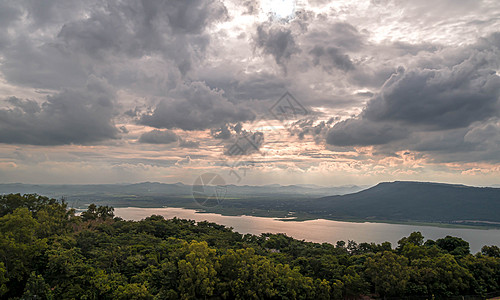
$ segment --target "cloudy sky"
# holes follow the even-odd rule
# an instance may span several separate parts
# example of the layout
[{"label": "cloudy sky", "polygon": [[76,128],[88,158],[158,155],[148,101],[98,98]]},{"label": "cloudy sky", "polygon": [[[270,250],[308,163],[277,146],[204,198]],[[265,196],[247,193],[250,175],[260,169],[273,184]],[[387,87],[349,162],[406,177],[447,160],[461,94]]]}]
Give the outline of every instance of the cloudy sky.
[{"label": "cloudy sky", "polygon": [[60,0],[48,1],[0,0],[0,182],[47,183],[115,183],[148,181],[192,183],[198,175],[207,172],[219,173],[229,184],[312,183],[321,185],[368,184],[391,180],[422,180],[484,185],[500,184],[500,31],[500,5],[497,0],[428,0],[416,1],[382,0],[361,1],[289,0],[84,1]]}]

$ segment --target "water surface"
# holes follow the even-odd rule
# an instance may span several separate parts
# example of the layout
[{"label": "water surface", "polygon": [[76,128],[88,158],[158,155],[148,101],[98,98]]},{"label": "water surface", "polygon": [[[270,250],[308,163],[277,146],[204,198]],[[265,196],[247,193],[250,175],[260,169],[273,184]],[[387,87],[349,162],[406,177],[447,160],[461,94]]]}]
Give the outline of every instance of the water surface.
[{"label": "water surface", "polygon": [[170,218],[176,217],[184,219],[191,219],[197,221],[205,221],[213,222],[231,227],[236,231],[243,234],[248,233],[258,235],[262,233],[284,233],[296,239],[322,243],[323,242],[334,243],[339,240],[353,240],[359,243],[364,242],[370,242],[381,243],[385,241],[391,242],[393,247],[397,246],[397,241],[415,231],[420,231],[426,239],[437,239],[450,235],[462,238],[470,243],[471,253],[476,253],[485,245],[495,245],[500,246],[500,230],[496,229],[443,228],[439,227],[366,222],[362,223],[347,222],[319,219],[300,222],[284,221],[272,218],[248,216],[227,216],[211,213],[199,213],[195,210],[179,208],[143,208],[129,207],[127,208],[115,208],[115,215],[127,220],[140,220],[155,214]]}]

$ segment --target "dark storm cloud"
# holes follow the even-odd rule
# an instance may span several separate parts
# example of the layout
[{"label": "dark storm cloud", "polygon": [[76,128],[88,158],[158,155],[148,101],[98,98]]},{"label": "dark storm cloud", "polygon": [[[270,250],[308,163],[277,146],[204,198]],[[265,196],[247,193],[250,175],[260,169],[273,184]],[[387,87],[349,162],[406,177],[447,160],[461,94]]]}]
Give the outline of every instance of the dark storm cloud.
[{"label": "dark storm cloud", "polygon": [[493,130],[498,127],[498,118],[500,114],[500,78],[496,72],[500,64],[498,34],[494,34],[484,39],[480,39],[476,44],[451,51],[437,52],[422,62],[423,67],[417,67],[407,70],[401,67],[385,82],[380,91],[371,98],[360,115],[335,124],[327,135],[326,143],[337,146],[365,146],[374,145],[385,151],[407,149],[424,152],[433,153],[436,160],[447,160],[440,153],[446,153],[449,160],[474,161],[481,157],[485,160],[494,156],[496,144],[488,141],[498,141],[499,132]]},{"label": "dark storm cloud", "polygon": [[67,90],[49,97],[40,106],[37,102],[30,100],[23,100],[13,97],[9,98],[8,101],[11,107],[0,110],[0,142],[13,144],[51,145],[74,144],[88,144],[118,137],[118,130],[112,122],[114,91],[103,81],[94,77],[90,77],[85,89]]},{"label": "dark storm cloud", "polygon": [[[152,76],[128,65],[141,58],[155,55],[169,67],[168,61],[173,61],[184,74],[190,69],[194,60],[202,59],[211,37],[206,29],[217,22],[228,20],[227,8],[219,0],[167,1],[115,1],[111,0],[90,5],[69,1],[63,2],[51,1],[43,3],[21,2],[16,5],[0,4],[0,23],[5,27],[14,26],[8,35],[0,34],[0,54],[2,58],[1,71],[8,82],[22,86],[63,91],[51,97],[41,106],[34,101],[11,98],[10,108],[1,110],[3,129],[9,128],[16,119],[19,124],[30,118],[44,126],[24,124],[12,130],[3,130],[1,142],[51,145],[56,144],[81,143],[86,144],[117,137],[119,130],[114,127],[112,120],[117,113],[113,105],[101,110],[95,109],[99,104],[93,102],[94,94],[91,90],[84,100],[85,83],[90,74],[98,74],[116,86],[126,84],[131,89],[142,90],[141,81],[150,83]],[[139,109],[125,111],[126,115],[158,128],[204,129],[230,122],[251,120],[255,117],[250,111],[233,105],[218,93],[201,84],[190,84],[188,89],[175,75],[170,78],[171,69],[167,69],[169,76],[168,80],[154,76],[159,95],[163,96],[174,88],[177,94],[168,101],[161,102],[153,113],[142,113]],[[58,113],[72,115],[77,108],[83,112],[66,123],[71,125],[65,128],[56,123],[67,118]],[[72,121],[84,123],[85,117],[88,123],[73,131],[72,136],[60,131],[71,130]],[[184,140],[178,144],[182,147],[198,147],[198,142]],[[30,38],[30,30],[38,30],[44,34],[35,39]],[[141,141],[151,141],[152,136],[144,135]],[[90,133],[93,127],[102,129]],[[54,136],[44,135],[51,130]],[[97,110],[94,115],[86,111]],[[148,85],[144,90],[152,91]],[[132,72],[125,73],[129,67]],[[191,113],[185,114],[184,108]],[[21,22],[24,13],[26,19]]]},{"label": "dark storm cloud", "polygon": [[128,55],[134,57],[139,57],[153,53],[160,53],[170,59],[174,59],[183,73],[190,69],[193,57],[198,54],[192,49],[204,50],[209,42],[209,36],[203,32],[212,23],[227,19],[227,11],[224,5],[219,0],[203,1],[173,1],[130,1],[118,2],[110,1],[98,9],[94,10],[89,18],[80,20],[66,24],[62,27],[58,37],[74,51],[82,51],[91,57],[102,58],[108,52]]},{"label": "dark storm cloud", "polygon": [[199,82],[194,82],[187,85],[179,86],[176,90],[172,91],[171,98],[162,100],[156,107],[152,113],[143,114],[138,123],[158,128],[168,128],[166,129],[179,128],[185,130],[200,130],[219,127],[227,123],[234,123],[255,120],[255,115],[250,109],[234,105],[225,98],[220,91],[212,90],[203,83]]},{"label": "dark storm cloud", "polygon": [[196,141],[187,140],[177,135],[174,131],[168,130],[161,130],[155,129],[144,133],[139,137],[138,142],[146,144],[169,144],[176,143],[175,147],[176,146],[182,148],[199,148],[200,143]]},{"label": "dark storm cloud", "polygon": [[[300,138],[312,137],[316,142],[337,145],[376,145],[382,154],[405,148],[428,153],[474,151],[488,158],[495,155],[489,150],[498,147],[497,128],[499,85],[497,77],[500,34],[489,35],[470,46],[455,47],[456,41],[442,33],[446,30],[477,32],[495,22],[497,12],[471,1],[446,0],[435,5],[429,0],[422,2],[374,1],[363,19],[364,7],[356,17],[349,8],[317,10],[298,8],[294,18],[283,22],[251,24],[252,17],[237,14],[260,14],[258,1],[245,0],[232,21],[218,28],[217,23],[228,20],[228,12],[221,0],[157,1],[108,0],[85,2],[74,0],[29,1],[0,1],[0,46],[2,91],[24,91],[3,94],[19,96],[7,99],[8,108],[0,108],[0,141],[6,143],[42,144],[89,144],[125,136],[134,122],[160,129],[143,134],[138,142],[173,144],[185,148],[197,148],[201,143],[176,136],[171,129],[196,130],[211,130],[213,137],[231,141],[242,133],[241,123],[263,116],[285,90],[291,90],[301,102],[325,114],[333,110],[345,117],[366,104],[363,114],[341,122],[308,120],[295,123],[291,130]],[[86,85],[89,76],[105,79],[119,95]],[[47,99],[21,100],[34,89],[47,90],[50,95]],[[414,28],[415,32],[406,37],[400,35],[409,32],[406,28]],[[405,66],[406,71],[396,72],[399,65]],[[327,5],[327,1],[312,1],[319,5]],[[113,119],[122,126],[115,129]],[[289,72],[279,72],[279,66]]]},{"label": "dark storm cloud", "polygon": [[454,149],[454,152],[473,151],[477,142],[481,143],[483,140],[467,141],[465,137],[470,129],[464,128],[459,129],[453,129],[440,131],[420,133],[416,133],[414,137],[410,141],[410,143],[414,143],[411,148],[414,150],[424,152],[449,152],[450,149]]},{"label": "dark storm cloud", "polygon": [[406,129],[395,126],[389,123],[378,123],[367,121],[360,119],[348,119],[335,124],[328,133],[326,139],[327,144],[338,146],[358,146],[379,145],[388,143],[406,137],[408,133]]},{"label": "dark storm cloud", "polygon": [[325,48],[321,46],[316,46],[309,52],[313,57],[313,62],[315,66],[321,65],[325,71],[330,72],[334,68],[339,69],[343,71],[349,71],[354,69],[354,65],[349,56],[349,55],[342,53],[340,49],[333,47],[329,47]]},{"label": "dark storm cloud", "polygon": [[250,100],[274,100],[279,98],[286,89],[286,80],[282,77],[266,72],[257,72],[248,74],[242,73],[235,77],[231,72],[224,69],[220,69],[215,72],[212,71],[206,75],[204,71],[200,76],[210,87],[214,89],[219,88],[223,90],[226,98],[233,103],[237,103]]},{"label": "dark storm cloud", "polygon": [[351,83],[363,87],[370,87],[375,89],[379,89],[396,71],[398,68],[391,64],[386,64],[382,65],[378,64],[373,65],[375,66],[361,65],[347,74]]},{"label": "dark storm cloud", "polygon": [[141,112],[141,109],[140,108],[136,106],[134,109],[130,109],[124,112],[124,116],[125,115],[129,117],[133,117],[132,118],[139,116]]},{"label": "dark storm cloud", "polygon": [[[227,11],[222,2],[215,0],[203,1],[199,0],[185,1],[146,1],[142,2],[130,1],[109,1],[93,10],[91,17],[72,23],[66,24],[60,32],[60,36],[69,41],[82,42],[91,42],[87,49],[96,50],[115,47],[133,53],[135,48],[145,50],[153,50],[161,47],[169,38],[166,34],[200,34],[212,23],[227,18]],[[110,38],[111,40],[105,42],[103,38]],[[126,25],[126,28],[118,28]]]},{"label": "dark storm cloud", "polygon": [[225,124],[219,128],[213,129],[211,129],[211,136],[217,139],[229,139],[232,135],[230,126],[227,124]]},{"label": "dark storm cloud", "polygon": [[169,144],[178,141],[178,137],[176,133],[172,131],[168,130],[163,131],[155,129],[155,130],[150,131],[142,134],[139,139],[138,141],[141,143],[158,144]]},{"label": "dark storm cloud", "polygon": [[418,153],[424,154],[430,160],[436,162],[485,162],[500,163],[500,124],[498,118],[493,118],[479,123],[475,123],[466,128],[451,129],[436,131],[414,131],[409,137],[386,144],[377,146],[377,151],[384,153],[393,153],[397,151],[409,149]]},{"label": "dark storm cloud", "polygon": [[219,128],[215,128],[211,129],[210,133],[213,138],[218,139],[227,140],[235,136],[237,136],[243,133],[246,133],[246,131],[242,129],[244,127],[243,126],[240,122],[236,124],[225,124]]},{"label": "dark storm cloud", "polygon": [[312,136],[314,140],[317,144],[324,142],[326,135],[335,122],[340,119],[337,117],[331,117],[330,120],[317,122],[314,118],[298,120],[290,125],[289,129],[288,129],[292,136],[298,136],[299,140],[303,140],[307,136]]},{"label": "dark storm cloud", "polygon": [[254,41],[258,47],[262,49],[263,53],[272,55],[278,65],[284,66],[287,60],[289,60],[292,55],[301,52],[295,42],[291,29],[278,26],[269,26],[267,23],[257,26],[257,34],[254,38]]},{"label": "dark storm cloud", "polygon": [[90,1],[84,2],[76,0],[59,0],[39,1],[22,0],[18,1],[2,1],[16,10],[16,14],[10,16],[25,17],[24,21],[28,22],[28,27],[35,30],[41,30],[52,29],[59,26],[72,19],[80,17],[82,12],[86,12],[89,6],[95,4]]},{"label": "dark storm cloud", "polygon": [[[213,24],[227,19],[227,10],[219,0],[167,1],[117,1],[111,0],[86,5],[82,2],[62,1],[20,1],[14,5],[0,4],[0,24],[6,29],[11,26],[9,34],[0,33],[0,53],[3,59],[1,71],[9,82],[37,88],[58,89],[83,86],[89,74],[96,74],[100,77],[104,76],[112,83],[111,76],[117,73],[120,68],[125,68],[127,64],[120,64],[119,60],[137,59],[153,55],[161,56],[164,60],[173,62],[184,75],[191,69],[194,60],[201,60],[211,37],[205,30]],[[33,38],[29,35],[37,31],[42,32]],[[26,20],[18,21],[24,15]]]},{"label": "dark storm cloud", "polygon": [[380,93],[369,102],[363,114],[363,118],[376,122],[381,121],[398,121],[412,125],[420,125],[433,130],[466,127],[475,121],[479,121],[498,114],[498,99],[500,95],[500,78],[490,69],[481,67],[482,57],[472,57],[450,69],[434,70],[412,70],[407,72],[403,71],[393,75],[385,84]]},{"label": "dark storm cloud", "polygon": [[310,29],[297,39],[302,49],[306,49],[312,61],[307,66],[314,66],[319,68],[331,75],[335,75],[337,70],[343,71],[341,80],[348,81],[349,85],[356,85],[364,88],[370,87],[378,90],[389,77],[393,74],[397,67],[397,59],[406,62],[414,60],[420,55],[424,58],[427,52],[432,53],[442,48],[442,46],[427,42],[417,42],[413,43],[398,41],[390,41],[374,42],[370,40],[370,33],[368,29],[359,30],[355,25],[345,22],[332,22],[327,16],[319,14],[311,23]]},{"label": "dark storm cloud", "polygon": [[14,41],[7,47],[2,52],[4,59],[2,63],[1,71],[9,82],[30,87],[52,89],[60,89],[80,86],[85,83],[88,76],[77,57],[63,49],[60,45],[50,43],[38,46],[28,39],[19,38]]}]

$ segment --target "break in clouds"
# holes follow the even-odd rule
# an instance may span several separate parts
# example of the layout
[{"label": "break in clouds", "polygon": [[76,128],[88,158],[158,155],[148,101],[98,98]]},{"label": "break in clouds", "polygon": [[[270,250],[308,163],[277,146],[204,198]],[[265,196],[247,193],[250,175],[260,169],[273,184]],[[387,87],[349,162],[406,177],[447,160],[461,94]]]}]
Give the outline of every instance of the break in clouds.
[{"label": "break in clouds", "polygon": [[[288,172],[313,172],[328,162],[340,172],[384,165],[387,159],[396,158],[396,167],[392,161],[386,174],[392,174],[399,169],[405,172],[465,172],[478,169],[497,172],[500,161],[500,81],[498,74],[500,59],[499,5],[492,1],[453,1],[449,0],[409,2],[393,1],[297,1],[292,15],[280,16],[264,10],[270,0],[240,2],[215,0],[207,1],[0,1],[0,97],[0,172],[6,181],[10,173],[22,178],[22,165],[50,164],[56,173],[58,163],[70,161],[118,168],[117,173],[139,166],[146,173],[158,168],[208,168],[229,153],[230,144],[244,133],[258,136],[259,144],[251,154],[257,172],[270,176],[266,168]],[[288,90],[309,110],[309,114],[282,124],[268,110]],[[412,171],[404,164],[410,155],[418,166]],[[186,158],[190,158],[188,164],[171,164]],[[43,159],[23,159],[26,155]],[[127,177],[124,181],[144,178]]]}]

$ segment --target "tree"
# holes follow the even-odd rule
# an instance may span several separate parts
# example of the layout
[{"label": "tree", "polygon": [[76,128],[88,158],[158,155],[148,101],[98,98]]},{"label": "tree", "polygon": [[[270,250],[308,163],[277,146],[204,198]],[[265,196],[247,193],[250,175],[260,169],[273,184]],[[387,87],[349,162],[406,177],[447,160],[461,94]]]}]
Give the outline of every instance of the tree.
[{"label": "tree", "polygon": [[42,275],[38,275],[34,272],[32,272],[26,284],[23,295],[22,295],[21,299],[31,300],[36,299],[52,299],[52,294],[48,284],[45,281]]},{"label": "tree", "polygon": [[221,282],[219,285],[220,294],[228,298],[242,299],[255,298],[269,298],[275,295],[277,291],[273,288],[273,282],[277,276],[274,266],[267,260],[264,257],[256,255],[253,248],[230,250],[225,254],[220,257],[218,272]]},{"label": "tree", "polygon": [[59,203],[55,202],[53,203],[49,203],[39,208],[35,215],[35,219],[36,218],[40,225],[37,231],[37,235],[40,237],[47,237],[55,235],[62,235],[70,231],[72,229],[69,225],[76,222],[75,213],[75,209],[68,209],[66,202]]},{"label": "tree", "polygon": [[179,290],[181,299],[194,299],[212,296],[216,285],[216,273],[214,261],[216,250],[209,248],[206,242],[199,242],[193,241],[185,246],[188,252],[186,256],[178,262],[179,280]]},{"label": "tree", "polygon": [[458,237],[446,236],[445,238],[439,239],[436,242],[437,246],[442,249],[453,255],[457,255],[462,256],[466,255],[470,253],[470,250],[469,243]]},{"label": "tree", "polygon": [[95,273],[95,271],[91,265],[86,262],[86,258],[80,253],[79,249],[74,247],[70,249],[67,249],[58,247],[47,251],[47,262],[44,276],[54,290],[54,294],[58,296],[57,298],[69,299],[76,298],[90,298],[95,297],[98,292],[92,284],[92,277]]},{"label": "tree", "polygon": [[368,284],[360,274],[356,271],[354,266],[351,266],[346,269],[346,274],[342,278],[343,285],[344,291],[343,296],[348,299],[353,298],[358,298],[358,296],[363,294],[368,291]]},{"label": "tree", "polygon": [[466,268],[471,274],[473,278],[470,287],[470,292],[485,297],[487,293],[498,291],[500,287],[500,259],[492,257],[479,255],[477,256],[468,255],[460,261],[460,264]]},{"label": "tree", "polygon": [[343,248],[341,249],[345,248],[346,244],[346,242],[344,241],[337,241],[336,244],[336,248]]},{"label": "tree", "polygon": [[90,204],[87,210],[81,213],[82,220],[85,221],[101,219],[102,220],[112,219],[114,216],[114,209],[113,207],[105,206],[97,206],[94,204]]},{"label": "tree", "polygon": [[347,247],[346,247],[350,254],[357,254],[358,252],[358,245],[355,241],[351,240],[348,240],[348,242]]},{"label": "tree", "polygon": [[131,284],[127,284],[123,286],[119,286],[117,290],[114,292],[113,297],[114,299],[123,300],[146,300],[153,299],[153,297],[149,292],[144,284],[141,284],[133,283]]},{"label": "tree", "polygon": [[422,246],[424,242],[424,238],[421,232],[416,231],[418,232],[412,232],[408,237],[404,237],[398,241],[398,245],[399,245],[397,249],[398,251],[402,250],[404,246],[408,244],[412,244],[416,246]]},{"label": "tree", "polygon": [[499,247],[494,245],[490,246],[486,246],[486,245],[482,247],[481,252],[483,255],[491,257],[500,258],[500,249]]},{"label": "tree", "polygon": [[6,275],[6,273],[7,271],[3,262],[0,262],[0,297],[4,295],[8,290],[6,283],[9,281]]},{"label": "tree", "polygon": [[57,200],[35,194],[27,194],[23,195],[17,194],[10,194],[6,195],[0,195],[0,217],[12,213],[19,208],[26,208],[33,213],[37,213],[40,209],[49,205],[57,203]]},{"label": "tree", "polygon": [[412,261],[411,272],[410,271],[412,286],[413,290],[426,293],[426,294],[444,297],[449,297],[455,295],[459,295],[467,291],[473,278],[470,272],[465,268],[458,264],[454,256],[449,254],[446,254],[433,258],[428,257]]},{"label": "tree", "polygon": [[277,277],[273,283],[273,285],[277,291],[276,296],[280,299],[310,299],[315,298],[315,294],[314,285],[312,278],[304,276],[300,273],[298,268],[290,268],[290,266],[286,264],[285,265],[279,264],[276,267]]},{"label": "tree", "polygon": [[373,257],[369,257],[366,263],[366,273],[374,284],[376,292],[382,296],[400,296],[404,294],[409,278],[410,278],[408,264],[408,259],[402,256],[400,256],[392,252],[386,251],[387,252],[376,253]]},{"label": "tree", "polygon": [[429,240],[424,244],[422,235],[416,232],[400,240],[398,248],[393,251],[390,244],[354,243],[321,244],[297,240],[282,234],[242,235],[215,223],[176,219],[167,220],[157,215],[138,222],[113,218],[112,207],[91,205],[81,217],[76,215],[63,203],[37,195],[0,197],[5,214],[0,217],[0,298],[29,299],[43,298],[64,299],[334,299],[358,299],[365,294],[375,292],[381,296],[424,295],[442,298],[458,295],[471,294],[485,295],[500,288],[500,249],[496,246],[484,246],[481,254],[474,255],[468,254],[468,243],[458,238],[446,237],[435,242]]},{"label": "tree", "polygon": [[24,287],[23,283],[29,276],[34,267],[35,260],[47,246],[47,239],[40,239],[36,236],[36,232],[39,227],[39,223],[33,218],[31,212],[25,207],[15,208],[14,212],[0,217],[0,261],[4,264],[9,283],[9,296],[22,293]]},{"label": "tree", "polygon": [[[131,294],[130,290],[134,289],[130,286],[128,290],[124,287],[127,283],[127,279],[123,274],[117,273],[112,273],[108,274],[105,270],[100,269],[93,274],[90,280],[90,282],[93,287],[97,292],[99,298],[119,298],[125,295],[129,295]],[[122,289],[119,293],[118,290],[121,288]]]}]

